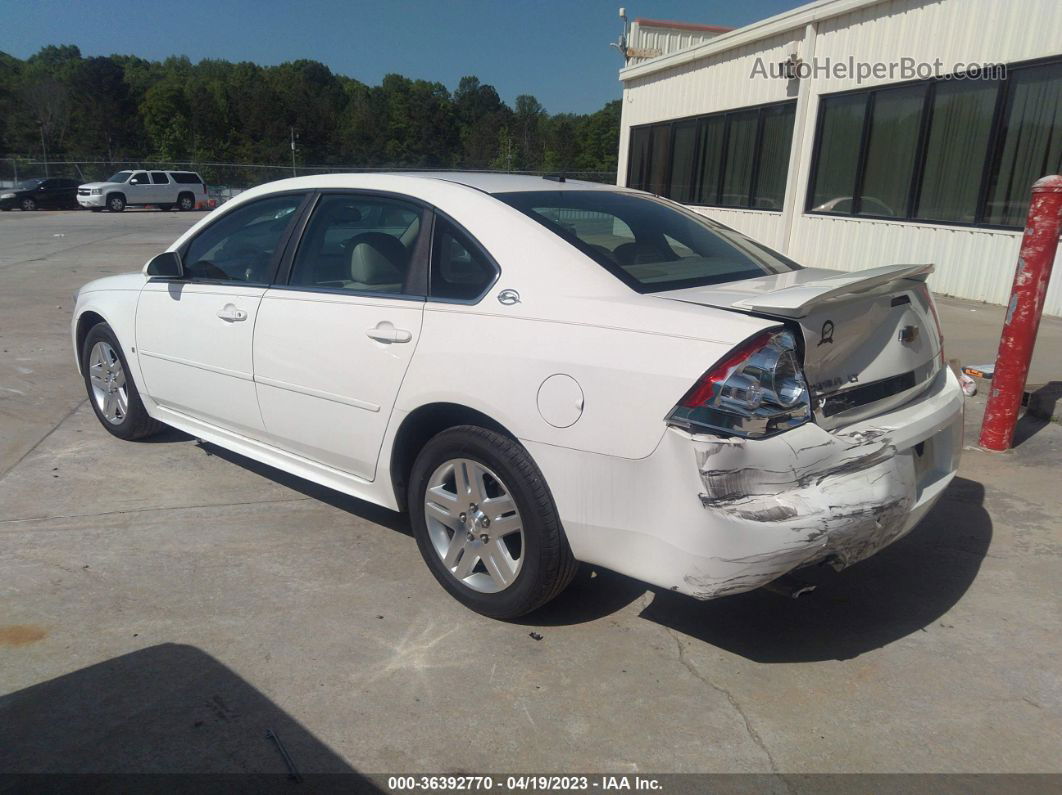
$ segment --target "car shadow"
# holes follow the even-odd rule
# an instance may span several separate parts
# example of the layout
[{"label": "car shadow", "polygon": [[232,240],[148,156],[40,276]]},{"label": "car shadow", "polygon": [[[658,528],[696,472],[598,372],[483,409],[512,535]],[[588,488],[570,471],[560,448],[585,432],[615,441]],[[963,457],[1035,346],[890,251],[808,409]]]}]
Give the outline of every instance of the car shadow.
[{"label": "car shadow", "polygon": [[824,566],[799,571],[800,579],[818,586],[812,593],[795,600],[761,590],[701,603],[674,593],[657,590],[652,603],[641,613],[641,617],[762,664],[851,659],[917,632],[938,621],[959,601],[974,581],[992,540],[992,520],[983,506],[984,488],[981,483],[956,477],[932,511],[910,534],[870,558],[838,573]]},{"label": "car shadow", "polygon": [[[824,565],[799,571],[798,578],[817,586],[817,590],[794,601],[763,589],[704,602],[646,585],[636,579],[583,563],[570,586],[552,602],[513,623],[529,626],[563,626],[589,622],[615,614],[651,591],[653,601],[641,611],[640,617],[758,662],[771,663],[850,659],[924,629],[947,613],[973,583],[992,540],[992,521],[984,506],[984,485],[956,476],[934,508],[910,534],[870,558],[839,573]],[[211,444],[199,442],[199,449],[372,523],[412,536],[408,516],[340,493]]]},{"label": "car shadow", "polygon": [[193,441],[194,437],[184,432],[172,427],[166,426],[163,430],[155,434],[135,440],[137,444],[163,444]]},{"label": "car shadow", "polygon": [[[101,662],[0,698],[0,789],[60,791],[100,791],[152,789],[150,779],[129,778],[129,774],[156,774],[166,790],[181,781],[161,774],[212,774],[216,779],[199,775],[187,781],[188,786],[260,791],[297,789],[285,752],[299,777],[335,776],[350,791],[380,791],[307,729],[240,676],[197,647],[163,643]],[[17,774],[67,774],[69,780],[51,775],[42,780]]]},{"label": "car shadow", "polygon": [[285,487],[350,514],[408,536],[412,536],[408,515],[390,510],[320,485],[229,450],[207,442],[198,441],[196,446],[208,456],[215,456],[227,462],[234,464]]}]

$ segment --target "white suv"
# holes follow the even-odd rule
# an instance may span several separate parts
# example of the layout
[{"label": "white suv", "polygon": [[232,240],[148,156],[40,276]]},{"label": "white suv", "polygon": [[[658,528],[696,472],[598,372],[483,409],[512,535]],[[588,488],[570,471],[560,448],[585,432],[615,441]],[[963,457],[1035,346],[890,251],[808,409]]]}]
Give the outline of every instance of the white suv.
[{"label": "white suv", "polygon": [[78,186],[77,199],[80,206],[99,211],[105,208],[113,212],[121,212],[128,206],[154,205],[165,211],[176,207],[183,211],[194,209],[197,205],[206,201],[206,190],[203,180],[197,173],[186,171],[164,171],[124,170],[116,173],[103,182],[88,183]]}]

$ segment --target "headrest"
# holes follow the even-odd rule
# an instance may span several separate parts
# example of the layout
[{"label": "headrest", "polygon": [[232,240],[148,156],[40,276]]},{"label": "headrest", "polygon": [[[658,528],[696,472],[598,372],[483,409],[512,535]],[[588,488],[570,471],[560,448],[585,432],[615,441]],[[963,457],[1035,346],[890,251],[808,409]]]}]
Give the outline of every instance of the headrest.
[{"label": "headrest", "polygon": [[351,251],[350,266],[350,275],[352,281],[364,284],[392,284],[404,282],[407,253],[405,247],[395,238],[387,234],[376,232],[368,232],[356,236],[349,241],[349,247]]},{"label": "headrest", "polygon": [[361,221],[363,216],[360,210],[356,207],[352,205],[333,205],[328,208],[327,216],[327,220],[333,223],[337,222],[356,223]]}]

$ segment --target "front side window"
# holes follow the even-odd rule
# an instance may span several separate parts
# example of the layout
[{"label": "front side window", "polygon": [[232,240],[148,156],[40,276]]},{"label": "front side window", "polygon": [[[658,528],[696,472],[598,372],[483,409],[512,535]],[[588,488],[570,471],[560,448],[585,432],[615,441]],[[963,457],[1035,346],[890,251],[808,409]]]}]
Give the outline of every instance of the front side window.
[{"label": "front side window", "polygon": [[410,265],[421,230],[421,210],[415,205],[395,199],[348,194],[328,194],[323,196],[313,212],[298,248],[289,282],[291,286],[364,292],[400,294],[405,292]]},{"label": "front side window", "polygon": [[169,182],[167,175],[163,172],[151,172],[151,180],[153,184],[168,184]]},{"label": "front side window", "polygon": [[441,217],[436,217],[433,236],[430,273],[429,296],[435,299],[474,301],[480,297],[494,281],[497,275],[497,269],[479,245],[453,223]]},{"label": "front side window", "polygon": [[136,182],[141,185],[145,185],[149,183],[147,172],[135,172],[131,178],[130,183]]},{"label": "front side window", "polygon": [[190,278],[259,284],[268,283],[272,266],[278,248],[303,199],[303,194],[288,194],[257,200],[227,212],[197,235],[183,253],[185,271]]},{"label": "front side window", "polygon": [[496,198],[512,206],[552,231],[597,262],[636,291],[644,293],[708,285],[799,269],[798,265],[737,232],[718,225],[703,217],[660,200],[634,194],[600,190],[564,190],[496,194]]}]

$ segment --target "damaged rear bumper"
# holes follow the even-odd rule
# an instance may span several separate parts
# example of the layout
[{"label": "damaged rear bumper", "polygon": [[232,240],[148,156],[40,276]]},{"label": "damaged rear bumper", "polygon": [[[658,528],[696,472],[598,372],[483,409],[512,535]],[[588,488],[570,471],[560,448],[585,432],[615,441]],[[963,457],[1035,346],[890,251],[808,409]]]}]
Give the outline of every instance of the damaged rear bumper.
[{"label": "damaged rear bumper", "polygon": [[[532,449],[547,474],[575,557],[702,600],[756,589],[794,569],[826,560],[839,569],[864,559],[908,533],[929,510],[954,476],[962,444],[963,395],[952,371],[944,369],[920,398],[894,411],[832,432],[811,423],[768,439],[751,440],[690,434],[670,428],[653,454],[639,461],[603,460],[577,465],[554,450]],[[610,494],[611,501],[588,496]],[[559,466],[567,472],[552,476]]]}]

